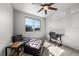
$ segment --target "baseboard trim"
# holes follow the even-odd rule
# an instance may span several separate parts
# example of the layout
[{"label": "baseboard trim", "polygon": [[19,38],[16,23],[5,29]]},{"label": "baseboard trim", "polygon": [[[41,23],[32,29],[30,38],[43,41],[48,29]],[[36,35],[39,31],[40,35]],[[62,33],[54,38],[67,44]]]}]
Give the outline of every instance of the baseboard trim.
[{"label": "baseboard trim", "polygon": [[68,46],[68,43],[64,42],[66,43],[62,43],[62,45],[75,50],[79,51],[79,49],[75,48],[73,45],[73,48],[71,44],[71,46]]}]

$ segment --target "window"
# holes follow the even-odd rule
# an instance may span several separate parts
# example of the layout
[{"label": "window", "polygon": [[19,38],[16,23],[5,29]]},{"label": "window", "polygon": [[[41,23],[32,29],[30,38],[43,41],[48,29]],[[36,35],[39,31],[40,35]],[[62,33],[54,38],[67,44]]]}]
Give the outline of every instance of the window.
[{"label": "window", "polygon": [[27,32],[40,31],[40,20],[27,17],[25,19],[25,24],[26,28],[25,26],[26,32]]}]

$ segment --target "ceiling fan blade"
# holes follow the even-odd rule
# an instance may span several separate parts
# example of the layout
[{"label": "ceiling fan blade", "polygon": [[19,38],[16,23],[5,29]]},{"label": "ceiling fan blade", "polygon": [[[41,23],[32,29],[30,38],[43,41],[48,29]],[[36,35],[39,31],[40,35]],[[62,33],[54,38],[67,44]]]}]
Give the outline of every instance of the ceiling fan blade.
[{"label": "ceiling fan blade", "polygon": [[47,10],[45,10],[45,14],[47,14]]},{"label": "ceiling fan blade", "polygon": [[54,4],[55,3],[49,3],[48,6],[50,6]]},{"label": "ceiling fan blade", "polygon": [[49,7],[48,8],[48,9],[55,10],[57,10],[57,8]]},{"label": "ceiling fan blade", "polygon": [[42,8],[39,10],[37,11],[39,12],[44,9]]},{"label": "ceiling fan blade", "polygon": [[44,7],[46,5],[42,4],[40,5]]}]

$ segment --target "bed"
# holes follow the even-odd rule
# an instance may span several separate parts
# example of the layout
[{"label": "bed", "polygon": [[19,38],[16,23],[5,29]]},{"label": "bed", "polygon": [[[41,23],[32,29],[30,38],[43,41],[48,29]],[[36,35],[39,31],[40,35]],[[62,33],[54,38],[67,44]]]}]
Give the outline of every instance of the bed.
[{"label": "bed", "polygon": [[33,39],[29,40],[29,42],[25,43],[24,48],[24,52],[27,53],[31,54],[35,56],[43,55],[42,54],[43,48],[43,44],[44,42],[45,41],[36,39]]}]

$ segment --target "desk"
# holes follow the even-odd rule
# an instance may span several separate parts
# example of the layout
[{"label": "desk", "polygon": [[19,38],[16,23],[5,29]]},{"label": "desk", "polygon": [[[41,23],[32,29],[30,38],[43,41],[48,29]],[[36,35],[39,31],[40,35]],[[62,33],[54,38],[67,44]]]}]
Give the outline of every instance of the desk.
[{"label": "desk", "polygon": [[51,38],[52,38],[56,41],[54,41],[55,43],[58,39],[59,37],[60,44],[57,45],[61,46],[62,44],[62,39],[61,39],[64,34],[57,34],[53,36],[50,36],[50,41],[52,41]]},{"label": "desk", "polygon": [[64,34],[58,34],[60,38],[60,41],[63,41],[61,39]]},{"label": "desk", "polygon": [[[20,52],[19,53],[19,48],[24,48],[22,46],[23,42],[16,42],[10,45],[5,48],[5,54],[7,57],[7,48],[15,49],[15,52],[17,52],[17,56],[19,56]],[[22,52],[21,51],[21,53],[22,53]]]}]

